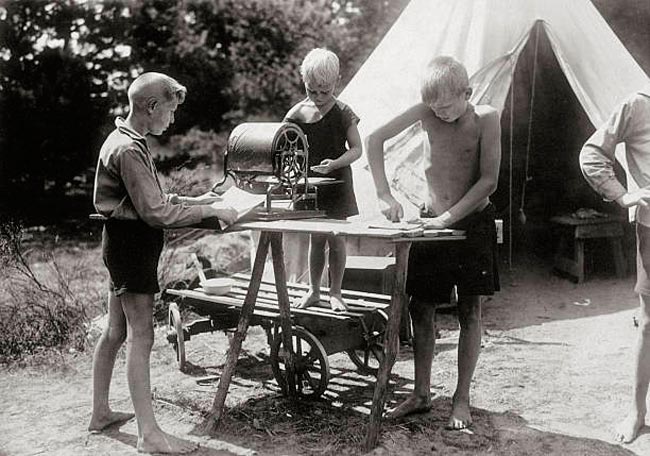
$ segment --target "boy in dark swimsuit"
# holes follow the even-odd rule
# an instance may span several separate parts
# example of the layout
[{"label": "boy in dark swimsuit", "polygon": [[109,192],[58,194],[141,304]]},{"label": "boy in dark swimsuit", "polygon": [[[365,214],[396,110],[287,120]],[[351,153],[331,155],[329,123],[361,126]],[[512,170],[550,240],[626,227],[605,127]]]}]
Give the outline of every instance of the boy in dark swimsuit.
[{"label": "boy in dark swimsuit", "polygon": [[[301,73],[305,86],[307,97],[291,108],[285,117],[285,121],[293,122],[299,125],[307,136],[309,147],[309,164],[312,175],[328,176],[337,179],[342,183],[319,187],[318,198],[319,209],[324,210],[328,218],[343,219],[358,214],[358,210],[354,193],[350,164],[361,156],[361,142],[357,124],[360,120],[349,107],[335,98],[334,94],[339,78],[339,62],[337,56],[329,50],[317,48],[308,53],[301,66]],[[305,308],[318,303],[320,299],[320,284],[325,262],[325,248],[329,246],[330,305],[334,311],[345,311],[346,307],[341,294],[341,288],[346,261],[346,252],[345,239],[339,236],[312,234],[310,238],[309,266],[310,276],[310,290],[294,305],[299,308]]]}]

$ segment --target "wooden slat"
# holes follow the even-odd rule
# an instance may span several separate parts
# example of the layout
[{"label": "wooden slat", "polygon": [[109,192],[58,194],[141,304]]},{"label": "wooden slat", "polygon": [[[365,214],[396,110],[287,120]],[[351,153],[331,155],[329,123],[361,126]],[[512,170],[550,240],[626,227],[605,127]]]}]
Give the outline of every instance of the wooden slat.
[{"label": "wooden slat", "polygon": [[[319,314],[334,314],[340,316],[361,317],[365,314],[363,312],[359,313],[353,311],[337,312],[328,308],[313,306],[311,306],[306,309],[299,309],[292,307],[291,310],[292,313],[297,310],[310,310]],[[262,297],[258,296],[258,303],[263,303],[277,307],[277,300],[269,297]],[[238,292],[235,291],[234,294],[232,291],[229,295],[241,296],[246,293],[244,291]]]},{"label": "wooden slat", "polygon": [[[361,299],[350,299],[349,297],[344,300],[349,307],[354,307],[357,311],[361,311],[361,309],[373,310],[374,309],[385,309],[389,307],[389,302],[383,303],[371,302]],[[260,289],[265,295],[271,299],[276,300],[277,296],[275,293],[275,285],[261,284]],[[326,296],[321,298],[320,303],[310,307],[329,311],[330,307]],[[247,283],[245,284],[239,284],[233,287],[231,293],[239,294],[245,292],[247,288]],[[288,294],[293,297],[298,298],[302,296],[302,293],[290,293]]]},{"label": "wooden slat", "polygon": [[[385,294],[372,293],[353,290],[341,290],[344,297],[348,296],[354,298],[354,297],[361,298],[368,298],[369,300],[390,303],[390,296]],[[309,286],[305,284],[289,283],[288,286],[294,289],[304,291],[308,290]],[[238,273],[233,275],[233,278],[239,278],[250,282],[250,275],[248,274]],[[325,294],[329,294],[330,287],[321,287],[321,291]],[[263,279],[262,284],[273,285],[273,282]]]},{"label": "wooden slat", "polygon": [[[239,308],[243,307],[243,301],[240,299],[234,298],[227,295],[217,296],[219,295],[209,295],[199,291],[193,290],[167,290],[170,294],[186,298],[194,299],[200,301],[232,306]],[[308,309],[299,309],[293,308],[291,312],[298,314],[325,317],[340,320],[345,320],[348,318],[342,313],[330,314]],[[269,310],[278,309],[277,304],[270,305],[268,304],[260,303],[258,304],[261,308]]]}]

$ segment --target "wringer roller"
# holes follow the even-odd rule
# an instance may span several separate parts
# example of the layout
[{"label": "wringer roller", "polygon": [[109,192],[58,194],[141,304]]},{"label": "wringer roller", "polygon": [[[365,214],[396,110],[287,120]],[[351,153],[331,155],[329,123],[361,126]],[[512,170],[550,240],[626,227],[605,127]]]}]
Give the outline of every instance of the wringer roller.
[{"label": "wringer roller", "polygon": [[307,138],[299,126],[286,122],[253,122],[238,125],[231,133],[228,140],[224,160],[224,180],[215,185],[215,190],[226,182],[229,177],[233,179],[236,186],[249,192],[266,194],[266,201],[264,209],[256,212],[258,218],[300,218],[320,216],[324,215],[322,211],[318,211],[317,196],[317,187],[309,183],[308,145]]}]

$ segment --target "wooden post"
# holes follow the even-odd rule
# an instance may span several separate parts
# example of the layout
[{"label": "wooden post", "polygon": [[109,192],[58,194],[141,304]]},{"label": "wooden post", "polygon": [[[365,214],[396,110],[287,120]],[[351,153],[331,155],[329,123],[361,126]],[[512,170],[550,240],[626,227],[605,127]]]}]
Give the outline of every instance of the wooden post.
[{"label": "wooden post", "polygon": [[390,373],[398,352],[401,315],[403,310],[406,309],[407,297],[405,293],[405,289],[408,261],[408,254],[411,242],[395,242],[394,246],[396,262],[395,275],[393,286],[385,340],[385,356],[380,364],[371,408],[370,420],[366,436],[365,446],[368,451],[372,449],[377,445],[389,378]]},{"label": "wooden post", "polygon": [[285,360],[285,366],[287,377],[287,395],[291,398],[295,396],[296,390],[294,367],[294,357],[292,339],[290,304],[286,280],[286,274],[284,260],[282,240],[282,233],[271,233],[270,237],[271,251],[280,317],[280,323],[282,331],[282,339],[286,355]]},{"label": "wooden post", "polygon": [[246,335],[250,319],[253,313],[263,273],[270,242],[270,234],[266,232],[262,232],[260,237],[248,290],[242,307],[238,325],[233,337],[228,351],[226,364],[221,376],[219,384],[210,413],[204,426],[204,431],[208,434],[213,434],[218,426],[223,413],[223,409],[230,382],[236,366],[242,343]]}]

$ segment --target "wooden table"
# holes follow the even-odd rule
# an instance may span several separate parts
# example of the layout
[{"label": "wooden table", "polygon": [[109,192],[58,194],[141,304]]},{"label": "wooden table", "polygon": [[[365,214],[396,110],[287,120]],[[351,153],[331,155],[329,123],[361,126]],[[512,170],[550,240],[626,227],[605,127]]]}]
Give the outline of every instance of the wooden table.
[{"label": "wooden table", "polygon": [[436,242],[465,239],[460,235],[432,237],[404,237],[404,233],[395,230],[371,228],[363,224],[345,221],[324,219],[306,219],[240,223],[229,228],[228,231],[256,230],[261,233],[254,261],[250,284],[241,311],[238,326],[231,341],[224,369],[206,426],[206,430],[209,434],[215,431],[222,416],[224,403],[239,354],[254,308],[262,277],[266,258],[270,247],[280,312],[280,325],[282,330],[283,344],[287,349],[287,395],[293,398],[297,392],[293,380],[293,361],[290,308],[284,264],[284,255],[282,243],[283,233],[329,234],[347,236],[358,236],[376,239],[393,244],[395,260],[395,275],[391,296],[391,301],[386,332],[385,357],[379,368],[365,444],[368,449],[374,448],[378,441],[389,376],[397,354],[399,343],[400,318],[407,305],[405,289],[409,250],[412,242]]},{"label": "wooden table", "polygon": [[[578,283],[583,282],[585,277],[584,265],[585,255],[584,251],[585,241],[589,239],[604,238],[608,240],[614,261],[617,277],[624,277],[626,272],[622,240],[623,236],[623,226],[620,218],[610,216],[604,217],[595,217],[583,219],[577,218],[570,215],[553,216],[550,221],[558,226],[559,236],[557,248],[554,259],[554,267],[558,270],[568,274],[575,278]],[[568,248],[572,251],[572,257],[568,257],[564,254]]]}]

